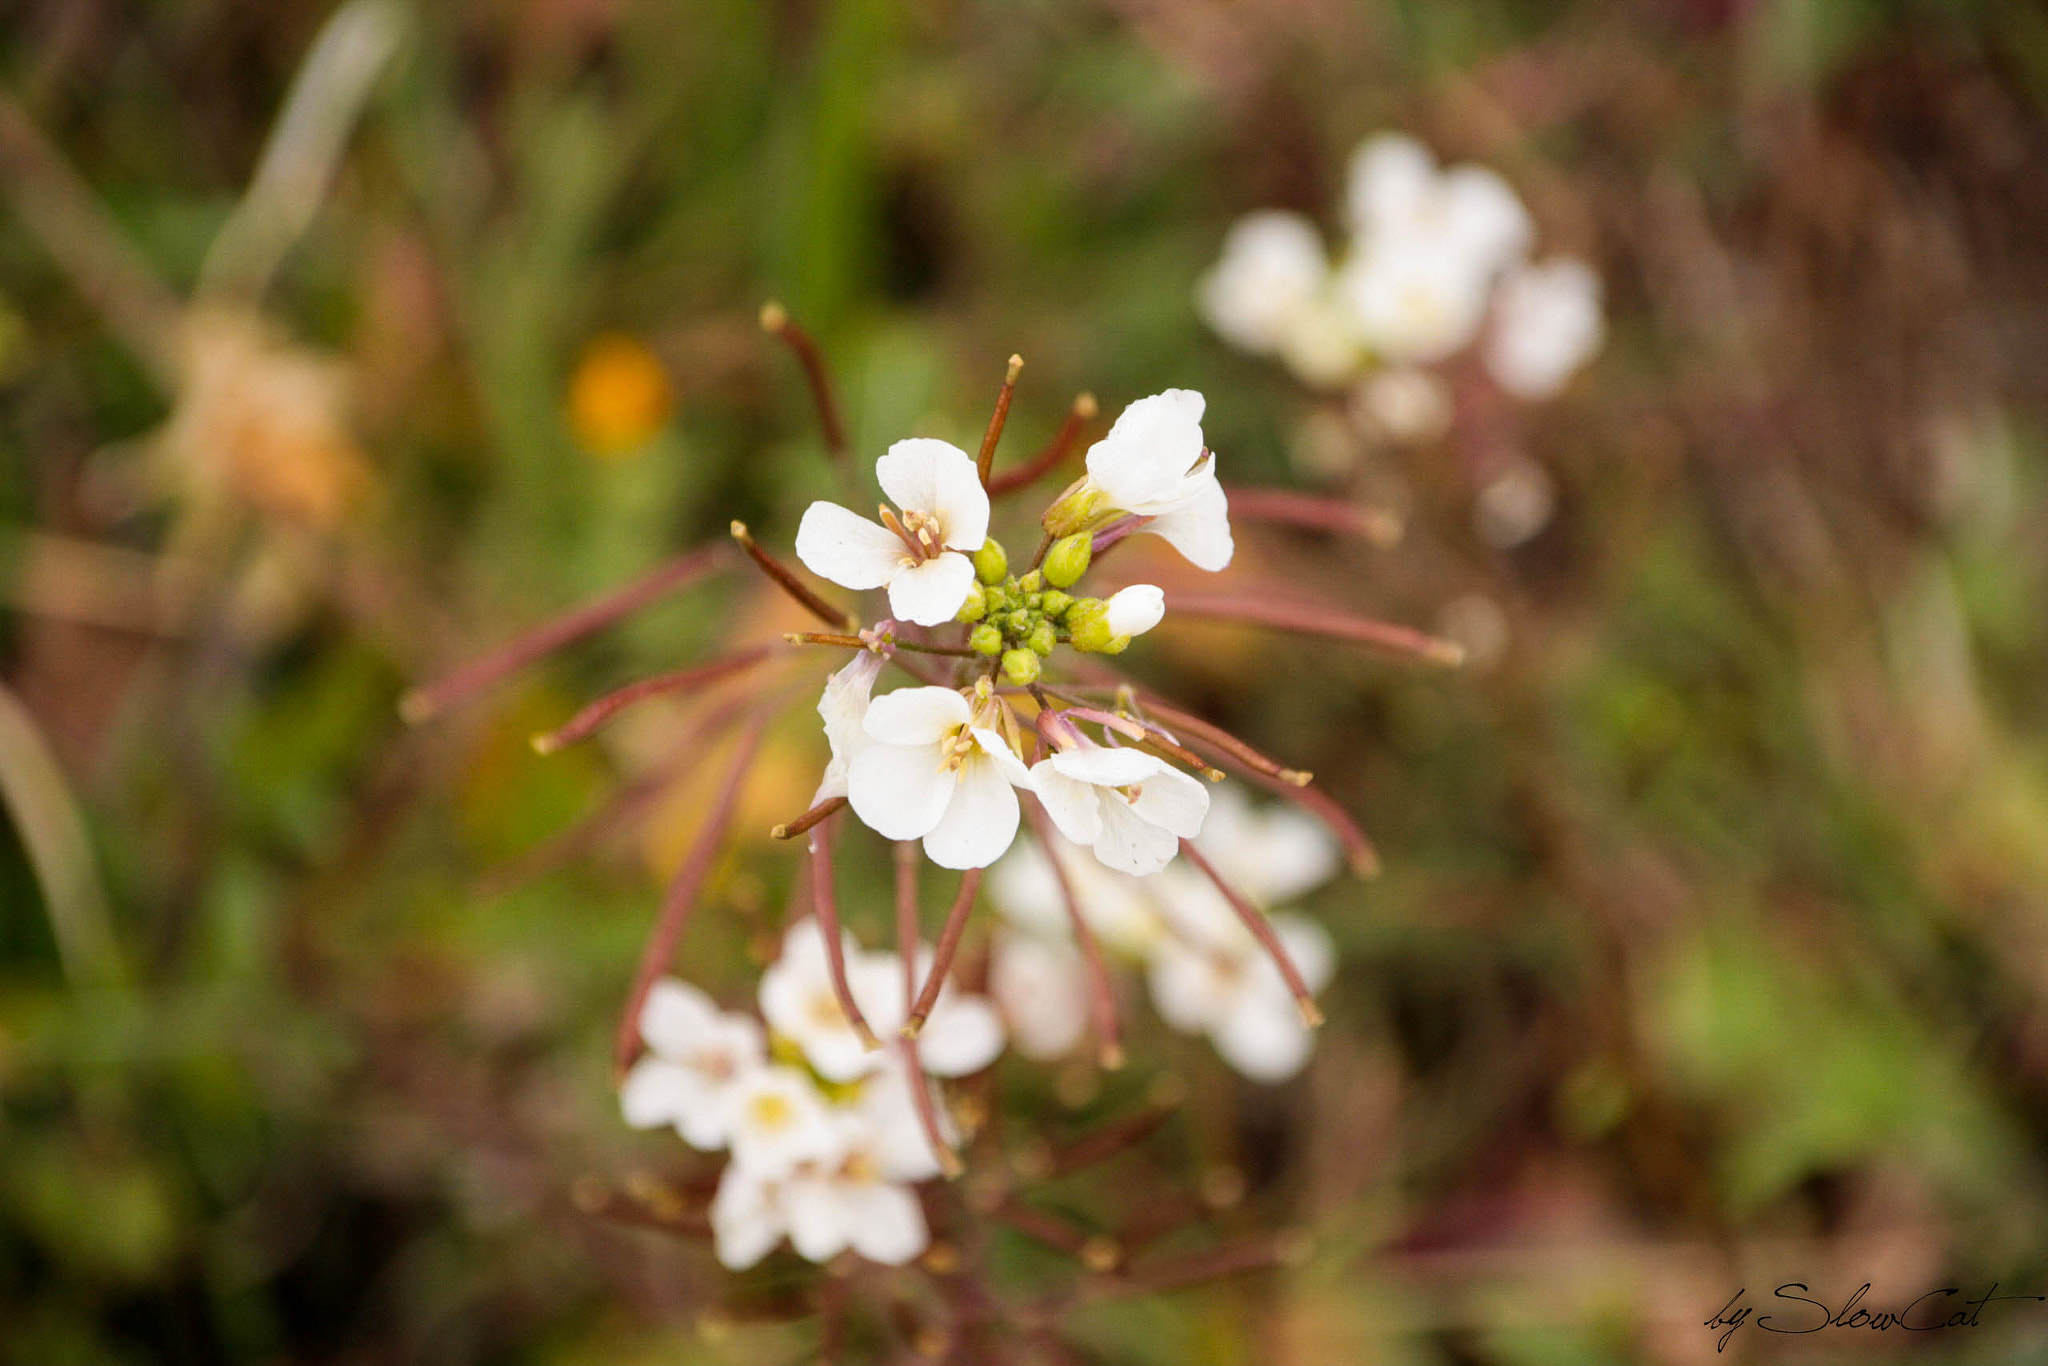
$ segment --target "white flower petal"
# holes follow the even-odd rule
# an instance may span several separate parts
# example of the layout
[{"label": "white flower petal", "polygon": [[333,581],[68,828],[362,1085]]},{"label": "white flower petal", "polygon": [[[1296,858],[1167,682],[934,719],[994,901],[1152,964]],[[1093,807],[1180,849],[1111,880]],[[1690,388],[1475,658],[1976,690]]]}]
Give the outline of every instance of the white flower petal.
[{"label": "white flower petal", "polygon": [[1017,796],[1001,765],[984,753],[967,756],[959,768],[959,779],[951,800],[939,822],[922,839],[926,856],[940,866],[959,870],[984,867],[998,859],[1013,842],[1020,814]]},{"label": "white flower petal", "polygon": [[703,1090],[698,1074],[691,1069],[655,1056],[646,1056],[637,1061],[628,1073],[620,1089],[620,1100],[625,1123],[634,1128],[650,1128],[674,1123],[702,1098]]},{"label": "white flower petal", "polygon": [[895,746],[938,746],[971,719],[971,710],[965,699],[955,690],[936,686],[897,689],[872,701],[862,726],[870,739]]},{"label": "white flower petal", "polygon": [[1234,224],[1224,240],[1220,260],[1198,285],[1197,300],[1202,316],[1217,333],[1240,348],[1256,353],[1270,352],[1281,346],[1298,316],[1323,289],[1330,271],[1320,232],[1300,214],[1269,210],[1251,213]]},{"label": "white flower petal", "polygon": [[812,802],[814,806],[828,798],[847,795],[847,767],[854,752],[866,742],[864,723],[874,682],[885,660],[879,653],[863,650],[828,679],[817,706],[830,750],[830,758]]},{"label": "white flower petal", "polygon": [[991,1064],[1001,1052],[1006,1037],[1001,1021],[993,1006],[983,997],[943,992],[919,1038],[919,1060],[930,1075],[942,1077],[960,1077],[979,1071]]},{"label": "white flower petal", "polygon": [[1087,1028],[1087,989],[1083,959],[1071,943],[1020,934],[1005,934],[1000,938],[991,963],[989,988],[1009,1025],[1009,1033],[1021,1053],[1036,1060],[1048,1060],[1064,1056],[1079,1043]]},{"label": "white flower petal", "polygon": [[1518,196],[1505,179],[1490,168],[1468,165],[1453,168],[1445,174],[1441,182],[1442,220],[1449,247],[1464,254],[1478,274],[1490,278],[1525,253],[1533,236],[1533,222]]},{"label": "white flower petal", "polygon": [[1169,935],[1161,938],[1147,959],[1147,977],[1149,992],[1156,1011],[1169,1026],[1179,1032],[1193,1034],[1206,1032],[1228,1006],[1216,968],[1208,955]]},{"label": "white flower petal", "polygon": [[815,1263],[827,1262],[848,1246],[858,1221],[840,1182],[829,1175],[805,1173],[790,1179],[787,1187],[788,1231],[791,1244],[800,1255]]},{"label": "white flower petal", "polygon": [[887,583],[911,556],[901,540],[887,529],[836,504],[820,501],[810,504],[801,521],[795,543],[796,555],[809,570],[832,582],[851,589],[872,589]]},{"label": "white flower petal", "polygon": [[1147,505],[1174,498],[1188,472],[1201,459],[1203,441],[1200,423],[1206,403],[1199,391],[1175,389],[1132,402],[1119,416],[1108,434],[1090,448],[1085,459],[1088,474],[1112,505],[1134,512],[1148,512]]},{"label": "white flower petal", "polygon": [[1148,632],[1162,620],[1165,613],[1165,600],[1163,590],[1151,584],[1134,584],[1119,590],[1107,602],[1106,623],[1113,636],[1137,636]]},{"label": "white flower petal", "polygon": [[1329,933],[1320,923],[1301,915],[1282,912],[1270,917],[1272,927],[1312,993],[1321,990],[1332,979],[1335,967],[1335,948]]},{"label": "white flower petal", "polygon": [[1234,541],[1228,519],[1227,497],[1212,473],[1195,484],[1183,501],[1160,513],[1143,529],[1163,538],[1196,567],[1212,573],[1227,568],[1234,555]]},{"label": "white flower petal", "polygon": [[730,1270],[742,1270],[757,1264],[786,1235],[786,1221],[779,1184],[729,1162],[709,1210],[719,1261]]},{"label": "white flower petal", "polygon": [[892,840],[920,839],[930,832],[945,815],[957,785],[955,775],[944,767],[936,746],[907,746],[871,742],[859,751],[848,766],[847,797],[857,817],[878,833]]},{"label": "white flower petal", "polygon": [[1396,133],[1381,133],[1363,143],[1353,154],[1348,170],[1346,204],[1348,223],[1355,233],[1381,232],[1408,223],[1427,196],[1436,178],[1435,158],[1428,148],[1412,137]]},{"label": "white flower petal", "polygon": [[904,1265],[924,1251],[930,1240],[922,1208],[914,1193],[902,1186],[880,1183],[861,1188],[849,1203],[849,1242],[856,1252],[870,1260],[891,1266]]},{"label": "white flower petal", "polygon": [[952,621],[966,600],[975,580],[975,572],[971,559],[957,551],[949,550],[933,559],[898,570],[887,582],[891,613],[899,619],[927,626],[939,625]]},{"label": "white flower petal", "polygon": [[[1050,757],[1032,767],[1033,788],[1061,835],[1079,845],[1092,845],[1101,832],[1099,789],[1091,783],[1068,776],[1058,770]],[[1048,885],[1055,903],[1059,899],[1058,882],[1048,880]],[[1052,870],[1048,866],[1046,872],[1050,880]]]},{"label": "white flower petal", "polygon": [[1006,780],[1013,785],[1028,788],[1032,787],[1030,772],[1001,735],[994,730],[983,726],[974,726],[971,731],[983,756],[994,762]]},{"label": "white flower petal", "polygon": [[1101,830],[1093,844],[1095,855],[1106,867],[1135,876],[1146,876],[1158,872],[1171,862],[1179,847],[1178,837],[1172,832],[1143,818],[1118,794],[1110,792],[1100,800]]},{"label": "white flower petal", "polygon": [[661,978],[651,987],[639,1017],[639,1029],[642,1038],[654,1052],[674,1060],[684,1059],[701,1044],[721,1012],[710,997],[694,986],[674,978]]},{"label": "white flower petal", "polygon": [[1284,1081],[1299,1072],[1314,1048],[1313,1031],[1303,1024],[1291,997],[1276,998],[1259,993],[1249,994],[1212,1029],[1212,1038],[1223,1059],[1247,1078],[1269,1084]]},{"label": "white flower petal", "polygon": [[986,539],[990,508],[988,496],[979,479],[975,460],[960,448],[933,438],[913,438],[895,442],[876,464],[877,479],[886,495],[902,510],[922,512],[937,519],[944,531],[943,544],[967,552],[978,550]]},{"label": "white flower petal", "polygon": [[1132,808],[1136,815],[1146,821],[1164,828],[1176,836],[1192,839],[1200,833],[1210,802],[1209,788],[1205,783],[1163,762],[1156,775],[1144,781]]},{"label": "white flower petal", "polygon": [[[990,870],[987,887],[998,910],[1016,925],[1046,934],[1060,934],[1068,923],[1054,867],[1035,841],[1018,843]],[[1034,773],[1034,786],[1043,801],[1047,796],[1044,779]],[[1093,794],[1079,794],[1089,799],[1089,814],[1093,816]]]},{"label": "white flower petal", "polygon": [[1101,746],[1084,746],[1063,751],[1048,757],[1035,770],[1044,769],[1073,780],[1097,786],[1117,787],[1146,781],[1155,774],[1169,767],[1164,760],[1139,750]]},{"label": "white flower petal", "polygon": [[1604,336],[1600,280],[1587,263],[1571,258],[1559,258],[1511,272],[1497,289],[1494,325],[1483,353],[1486,366],[1503,387],[1523,398],[1540,399],[1553,396],[1600,346]]}]

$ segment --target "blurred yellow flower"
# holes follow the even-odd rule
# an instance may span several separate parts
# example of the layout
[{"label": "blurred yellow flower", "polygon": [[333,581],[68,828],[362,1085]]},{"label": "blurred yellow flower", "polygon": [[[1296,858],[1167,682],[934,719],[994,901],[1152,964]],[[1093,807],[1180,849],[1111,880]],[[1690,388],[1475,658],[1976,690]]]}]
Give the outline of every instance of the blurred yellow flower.
[{"label": "blurred yellow flower", "polygon": [[591,455],[617,460],[638,452],[665,426],[673,410],[673,393],[666,371],[657,357],[640,340],[620,333],[605,333],[588,341],[570,379],[567,416],[576,441]]}]

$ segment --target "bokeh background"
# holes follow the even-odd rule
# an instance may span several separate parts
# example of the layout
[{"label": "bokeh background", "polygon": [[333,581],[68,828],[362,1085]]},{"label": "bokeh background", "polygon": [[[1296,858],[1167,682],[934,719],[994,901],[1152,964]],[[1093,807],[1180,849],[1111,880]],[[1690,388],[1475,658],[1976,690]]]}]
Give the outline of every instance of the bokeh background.
[{"label": "bokeh background", "polygon": [[[1316,772],[1378,840],[1386,871],[1310,898],[1343,953],[1315,1063],[1281,1089],[1240,1081],[1201,1044],[1140,1028],[1129,1075],[1108,1082],[1003,1063],[1006,1134],[1059,1133],[1163,1084],[1184,1096],[1177,1119],[1131,1161],[1164,1188],[1226,1190],[1226,1228],[1306,1232],[1307,1258],[1279,1270],[1085,1308],[1065,1324],[1076,1360],[1691,1361],[1712,1355],[1704,1321],[1737,1290],[1805,1280],[1832,1303],[1954,1285],[2048,1295],[2048,152],[2048,19],[2032,4],[1782,0],[1337,4],[1337,0],[541,1],[391,5],[280,120],[329,4],[10,0],[0,6],[0,1086],[0,1358],[10,1361],[592,1362],[810,1358],[818,1325],[776,1308],[802,1264],[729,1280],[701,1244],[593,1216],[576,1183],[690,1167],[675,1141],[624,1129],[609,1085],[609,1032],[662,884],[704,805],[686,773],[640,829],[549,869],[520,862],[655,762],[672,716],[545,760],[526,741],[608,685],[689,659],[772,606],[737,578],[684,594],[420,729],[397,716],[403,689],[744,519],[777,545],[831,479],[799,371],[755,322],[779,298],[829,353],[861,457],[912,431],[973,443],[1010,352],[1028,358],[1008,441],[1029,450],[1086,389],[1109,411],[1171,385],[1201,389],[1228,479],[1354,491],[1399,505],[1410,533],[1394,550],[1242,532],[1246,560],[1327,602],[1481,640],[1472,666],[1446,675],[1309,642],[1167,627],[1127,658],[1214,718]],[[1237,215],[1277,205],[1332,223],[1349,149],[1385,127],[1501,169],[1533,208],[1544,244],[1594,261],[1608,295],[1608,344],[1564,394],[1417,450],[1333,444],[1330,404],[1201,327],[1192,290]],[[760,832],[803,807],[822,749],[804,714],[775,732],[691,943],[694,976],[741,1000],[793,866]],[[1978,1361],[2048,1358],[2048,1306],[2020,1304],[1948,1335],[1735,1335],[1724,1359]],[[1504,451],[1549,473],[1555,513],[1510,550],[1474,530],[1474,499]],[[1083,1225],[1115,1211],[1115,1171],[1054,1196]],[[865,937],[886,922],[880,851],[849,909]],[[1003,1264],[1030,1288],[1047,1255],[1020,1239]]]}]

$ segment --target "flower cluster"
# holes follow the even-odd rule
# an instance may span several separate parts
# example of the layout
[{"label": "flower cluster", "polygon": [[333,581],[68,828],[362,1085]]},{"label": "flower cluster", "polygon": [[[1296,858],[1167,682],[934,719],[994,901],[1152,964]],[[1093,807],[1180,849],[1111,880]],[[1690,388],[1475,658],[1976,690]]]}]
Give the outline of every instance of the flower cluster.
[{"label": "flower cluster", "polygon": [[[992,898],[1008,924],[994,952],[989,986],[1022,1053],[1042,1060],[1063,1057],[1080,1043],[1086,1024],[1086,968],[1064,908],[1069,893],[1104,950],[1142,965],[1156,1010],[1179,1032],[1208,1036],[1228,1064],[1252,1080],[1273,1084],[1293,1076],[1304,1066],[1314,1042],[1283,976],[1214,885],[1179,866],[1154,878],[1137,878],[1097,866],[1071,843],[1015,849],[991,871]],[[1233,788],[1218,791],[1196,848],[1263,910],[1284,902],[1334,877],[1339,867],[1338,845],[1321,825],[1301,812],[1281,807],[1254,810]],[[1334,969],[1334,947],[1322,926],[1300,914],[1277,910],[1267,918],[1312,990],[1320,990]]]},{"label": "flower cluster", "polygon": [[[930,1011],[931,1032],[888,1051],[870,1051],[840,1005],[824,936],[808,919],[791,927],[758,989],[761,1018],[720,1010],[701,990],[670,977],[654,984],[637,1024],[648,1051],[628,1072],[619,1097],[627,1123],[644,1128],[671,1126],[694,1148],[730,1153],[710,1213],[717,1254],[729,1269],[754,1265],[785,1237],[804,1258],[821,1263],[848,1249],[881,1264],[901,1264],[923,1252],[930,1238],[913,1184],[953,1170],[951,1148],[931,1141],[950,1127],[927,1078],[969,1075],[988,1066],[1004,1046],[1003,1028],[988,1001],[946,989]],[[895,954],[864,952],[844,934],[839,945],[846,979],[869,1022],[900,1028],[919,966],[929,968],[928,948],[909,965]]]},{"label": "flower cluster", "polygon": [[1555,394],[1602,343],[1600,280],[1587,263],[1565,255],[1532,262],[1533,222],[1514,190],[1494,170],[1470,164],[1440,169],[1426,146],[1401,134],[1381,134],[1360,145],[1350,164],[1344,218],[1351,239],[1342,260],[1332,263],[1317,226],[1298,214],[1264,209],[1241,219],[1228,234],[1220,260],[1200,282],[1197,301],[1205,320],[1225,339],[1248,352],[1279,356],[1305,383],[1332,389],[1371,373],[1369,402],[1411,426],[1425,426],[1444,401],[1425,370],[1480,342],[1479,357],[1496,382],[1515,395],[1536,400]]},{"label": "flower cluster", "polygon": [[[1200,571],[1221,571],[1234,560],[1233,498],[1243,496],[1243,517],[1374,535],[1354,508],[1295,492],[1224,489],[1203,433],[1204,397],[1177,389],[1134,401],[1085,452],[1082,471],[1042,508],[1028,560],[991,535],[998,499],[1051,475],[1080,449],[1096,405],[1081,395],[1049,447],[1001,472],[992,463],[1022,361],[1014,358],[978,455],[931,437],[897,441],[873,467],[884,501],[871,519],[838,502],[811,502],[794,537],[801,567],[839,587],[886,594],[887,613],[851,615],[733,523],[738,549],[825,630],[733,641],[721,656],[621,686],[534,742],[544,754],[588,738],[628,707],[655,696],[697,695],[696,720],[674,744],[679,764],[715,764],[710,797],[669,886],[628,995],[615,1050],[625,1117],[638,1127],[672,1126],[690,1146],[730,1153],[707,1217],[723,1262],[748,1267],[785,1239],[814,1262],[849,1250],[874,1262],[903,1263],[929,1242],[919,1182],[962,1171],[964,1135],[931,1082],[987,1068],[1006,1042],[1003,1012],[954,985],[951,971],[991,864],[1011,923],[989,938],[989,981],[1023,1053],[1050,1057],[1092,1032],[1103,1066],[1125,1056],[1106,953],[1143,961],[1159,1011],[1172,1027],[1205,1034],[1247,1076],[1277,1081],[1304,1065],[1333,961],[1328,937],[1304,919],[1263,910],[1328,877],[1336,848],[1363,874],[1377,866],[1367,837],[1311,777],[1116,673],[1112,660],[1174,615],[1267,626],[1454,664],[1457,648],[1397,624],[1357,617],[1255,582],[1218,596],[1133,582],[1083,587],[1127,538],[1156,535]],[[759,982],[759,1017],[727,1012],[671,974],[694,908],[705,894],[769,726],[798,697],[813,699],[830,753],[808,809],[770,832],[808,845],[808,877],[798,879],[779,958]],[[698,549],[406,695],[401,711],[420,722],[536,660],[734,562],[726,547]],[[870,951],[840,923],[833,839],[843,810],[895,845],[895,952]],[[849,489],[858,483],[818,348],[777,306],[762,319],[805,363],[830,453]],[[644,781],[553,843],[550,858],[582,849],[648,811]],[[938,935],[926,945],[916,879],[924,861],[961,873]],[[1256,816],[1227,788],[1222,763],[1298,809]],[[848,652],[818,690],[818,649]]]},{"label": "flower cluster", "polygon": [[864,654],[833,677],[819,706],[833,754],[819,801],[844,797],[861,821],[891,840],[919,840],[930,861],[951,869],[985,868],[1009,847],[1020,825],[1019,789],[1037,796],[1065,837],[1093,848],[1106,865],[1134,875],[1157,872],[1171,861],[1180,840],[1198,834],[1209,799],[1203,785],[1162,758],[1122,745],[1132,734],[1112,717],[1085,707],[1053,709],[1042,690],[1034,692],[1038,761],[1025,765],[1020,718],[996,684],[1035,689],[1045,661],[1063,643],[1082,653],[1114,654],[1164,619],[1166,597],[1156,585],[1129,585],[1103,600],[1070,593],[1091,567],[1097,537],[1113,526],[1160,535],[1203,569],[1222,569],[1234,553],[1226,502],[1199,425],[1205,400],[1191,391],[1173,390],[1132,403],[1086,457],[1087,474],[1061,494],[1043,516],[1044,540],[1037,563],[1016,575],[1003,544],[987,536],[991,504],[972,457],[943,441],[923,438],[898,441],[876,462],[877,481],[890,500],[872,521],[832,502],[816,501],[805,512],[796,540],[797,557],[812,571],[847,588],[886,588],[893,616],[918,627],[967,625],[964,646],[936,648],[989,663],[965,688],[932,684],[870,696],[881,656],[901,644],[889,620],[850,639]]}]

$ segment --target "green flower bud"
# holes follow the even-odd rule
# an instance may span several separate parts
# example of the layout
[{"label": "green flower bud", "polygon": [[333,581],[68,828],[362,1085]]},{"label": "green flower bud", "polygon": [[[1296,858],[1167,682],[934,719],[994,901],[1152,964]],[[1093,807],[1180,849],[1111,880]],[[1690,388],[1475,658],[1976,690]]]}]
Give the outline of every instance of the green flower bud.
[{"label": "green flower bud", "polygon": [[1048,508],[1042,519],[1043,528],[1057,539],[1090,530],[1106,521],[1114,512],[1101,492],[1088,479],[1084,478],[1072,485]]},{"label": "green flower bud", "polygon": [[992,617],[1017,605],[1014,600],[1015,596],[1006,584],[984,585],[983,590],[986,614]]},{"label": "green flower bud", "polygon": [[972,557],[977,577],[985,585],[999,584],[1008,576],[1007,554],[1001,544],[992,538],[988,538]]},{"label": "green flower bud", "polygon": [[980,584],[970,585],[969,592],[955,619],[960,622],[967,623],[979,621],[985,614],[987,607],[985,594]]},{"label": "green flower bud", "polygon": [[1092,558],[1092,534],[1077,533],[1057,540],[1050,549],[1043,563],[1043,574],[1046,581],[1059,588],[1071,587],[1087,572]]},{"label": "green flower bud", "polygon": [[1041,668],[1039,655],[1028,649],[1011,649],[1004,653],[1002,659],[1002,669],[1005,676],[1010,682],[1018,686],[1024,686],[1036,681],[1040,675]]},{"label": "green flower bud", "polygon": [[1026,636],[1026,645],[1039,656],[1049,656],[1057,645],[1058,635],[1051,622],[1041,619]]},{"label": "green flower bud", "polygon": [[1044,575],[1040,570],[1034,569],[1017,578],[1018,591],[1028,594],[1042,591],[1045,585]]},{"label": "green flower bud", "polygon": [[1038,616],[1027,608],[1020,607],[1008,613],[1002,623],[1008,635],[1021,637],[1028,633],[1038,620]]},{"label": "green flower bud", "polygon": [[1071,596],[1057,589],[1051,589],[1042,594],[1040,609],[1046,616],[1056,620],[1063,618],[1075,601]]},{"label": "green flower bud", "polygon": [[969,645],[976,653],[992,657],[1002,652],[1004,647],[1003,634],[997,626],[987,621],[975,626],[969,637]]},{"label": "green flower bud", "polygon": [[1073,603],[1066,614],[1065,621],[1071,642],[1077,650],[1093,653],[1107,652],[1113,637],[1107,623],[1107,603],[1102,599],[1084,598]]},{"label": "green flower bud", "polygon": [[1040,592],[1032,592],[1024,595],[1024,604],[1026,608],[1036,611],[1041,609],[1044,594]]}]

